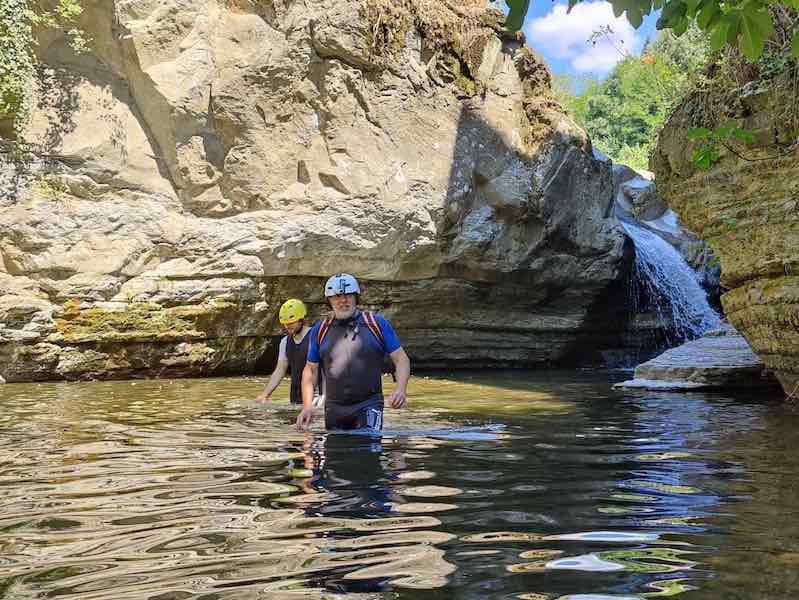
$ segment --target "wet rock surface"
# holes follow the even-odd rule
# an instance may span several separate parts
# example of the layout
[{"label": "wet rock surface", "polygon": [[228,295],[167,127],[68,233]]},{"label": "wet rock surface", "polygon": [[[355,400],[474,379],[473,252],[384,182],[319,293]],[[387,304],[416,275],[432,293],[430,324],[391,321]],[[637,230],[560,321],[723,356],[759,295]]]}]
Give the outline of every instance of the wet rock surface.
[{"label": "wet rock surface", "polygon": [[633,379],[616,384],[618,388],[641,388],[653,390],[674,390],[744,388],[758,388],[777,384],[774,376],[768,373],[762,360],[756,356],[744,338],[732,326],[726,326],[709,332],[702,337],[666,351],[655,358],[636,367]]}]

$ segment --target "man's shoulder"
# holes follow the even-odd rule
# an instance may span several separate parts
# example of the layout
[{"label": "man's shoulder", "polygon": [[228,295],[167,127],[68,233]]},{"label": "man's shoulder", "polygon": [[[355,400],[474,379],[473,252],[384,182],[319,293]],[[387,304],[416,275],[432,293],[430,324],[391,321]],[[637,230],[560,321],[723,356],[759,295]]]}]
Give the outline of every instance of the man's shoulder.
[{"label": "man's shoulder", "polygon": [[393,327],[388,319],[381,314],[377,312],[372,312],[371,314],[376,322],[381,328],[388,327],[393,329]]}]

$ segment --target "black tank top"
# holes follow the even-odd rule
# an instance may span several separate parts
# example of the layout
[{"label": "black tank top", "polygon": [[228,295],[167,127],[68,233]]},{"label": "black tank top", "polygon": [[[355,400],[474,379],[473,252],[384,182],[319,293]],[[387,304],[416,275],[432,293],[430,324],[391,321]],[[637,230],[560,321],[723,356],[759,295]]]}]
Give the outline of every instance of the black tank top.
[{"label": "black tank top", "polygon": [[[310,332],[308,332],[300,343],[296,343],[291,335],[287,335],[286,348],[286,353],[291,375],[291,381],[290,402],[293,404],[301,404],[302,400],[301,383],[303,370],[307,361],[308,346],[310,339]],[[318,390],[318,381],[316,384]]]}]

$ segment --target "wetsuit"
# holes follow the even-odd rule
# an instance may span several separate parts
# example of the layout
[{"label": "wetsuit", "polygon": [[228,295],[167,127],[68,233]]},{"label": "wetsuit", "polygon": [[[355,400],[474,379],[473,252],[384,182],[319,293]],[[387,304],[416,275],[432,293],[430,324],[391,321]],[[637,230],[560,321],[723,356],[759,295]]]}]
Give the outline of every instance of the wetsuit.
[{"label": "wetsuit", "polygon": [[384,401],[382,389],[382,368],[386,354],[390,354],[401,347],[399,340],[389,322],[379,315],[374,315],[385,340],[385,345],[374,335],[365,322],[362,312],[358,311],[350,318],[343,320],[333,320],[319,346],[318,337],[322,322],[316,323],[309,334],[310,340],[308,355],[308,362],[319,364],[325,379],[325,421],[327,429],[354,429],[366,428],[382,431]]},{"label": "wetsuit", "polygon": [[[279,358],[287,361],[289,366],[291,377],[290,400],[291,404],[302,404],[302,398],[301,387],[302,375],[307,359],[309,342],[311,338],[310,330],[299,343],[295,342],[292,335],[285,336],[281,341],[279,352]],[[321,393],[320,382],[321,384],[321,372],[320,377],[315,383],[315,390]]]}]

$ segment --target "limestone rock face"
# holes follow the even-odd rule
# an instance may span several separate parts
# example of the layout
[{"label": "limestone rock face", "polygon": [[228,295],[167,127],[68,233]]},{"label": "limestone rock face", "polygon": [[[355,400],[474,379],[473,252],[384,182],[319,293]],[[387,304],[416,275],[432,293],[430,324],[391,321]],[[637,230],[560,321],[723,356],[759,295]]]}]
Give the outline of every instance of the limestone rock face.
[{"label": "limestone rock face", "polygon": [[745,160],[721,147],[722,157],[709,171],[697,171],[691,163],[692,145],[685,141],[688,128],[706,124],[701,121],[702,110],[696,99],[689,99],[673,116],[662,132],[652,164],[657,177],[659,191],[687,226],[707,241],[720,260],[722,272],[721,284],[729,290],[721,298],[728,319],[743,335],[767,367],[775,372],[787,394],[795,393],[799,384],[799,209],[799,154],[792,152],[779,157],[769,158],[782,154],[779,137],[783,128],[777,117],[782,110],[767,93],[743,97],[739,115],[744,128],[755,133],[754,145],[736,148],[744,157],[764,160]]},{"label": "limestone rock face", "polygon": [[523,366],[596,355],[617,343],[623,317],[618,299],[630,256],[620,229],[606,209],[612,193],[610,166],[593,158],[586,135],[567,119],[550,95],[548,70],[525,46],[500,34],[499,17],[476,2],[457,6],[432,1],[325,0],[309,3],[280,0],[87,0],[81,24],[90,39],[90,52],[76,56],[61,37],[49,32],[37,47],[43,67],[33,119],[26,135],[38,151],[15,163],[8,157],[0,168],[0,374],[8,380],[245,372],[253,368],[278,336],[277,307],[289,295],[309,301],[314,317],[323,313],[322,281],[333,272],[348,271],[362,279],[365,303],[391,318],[416,366]]}]

